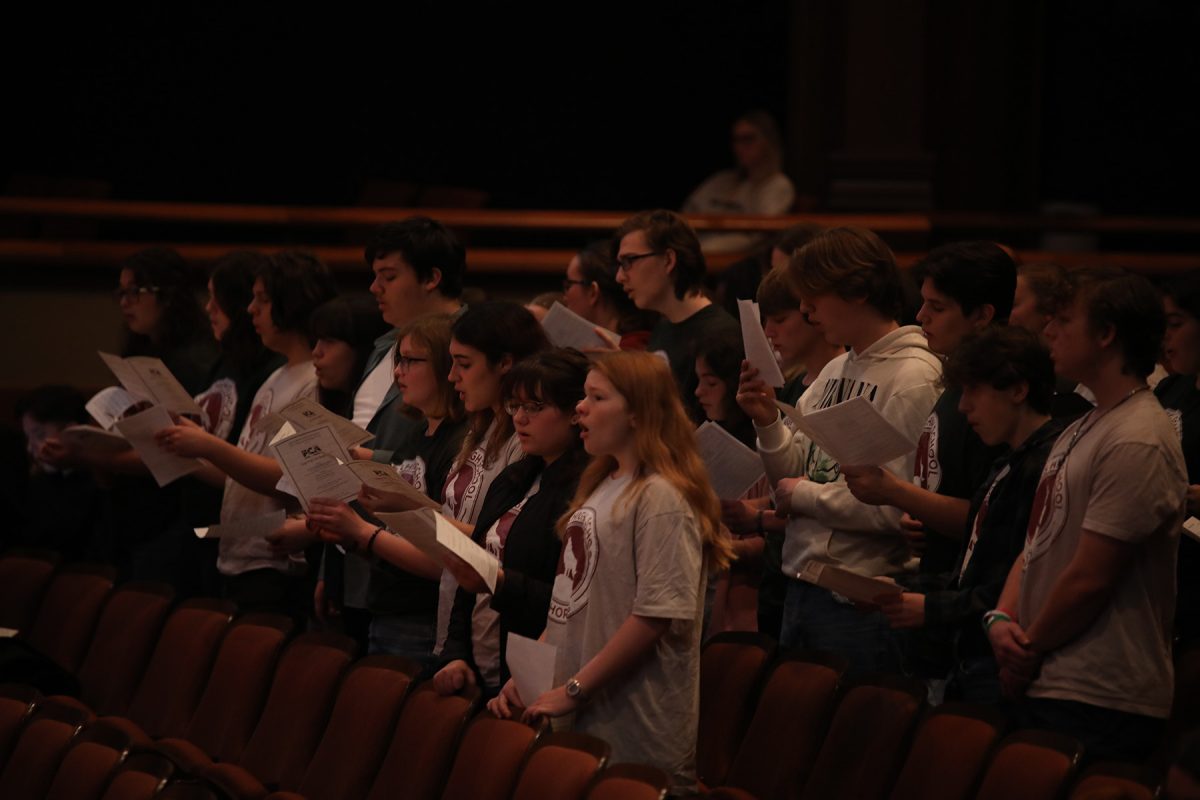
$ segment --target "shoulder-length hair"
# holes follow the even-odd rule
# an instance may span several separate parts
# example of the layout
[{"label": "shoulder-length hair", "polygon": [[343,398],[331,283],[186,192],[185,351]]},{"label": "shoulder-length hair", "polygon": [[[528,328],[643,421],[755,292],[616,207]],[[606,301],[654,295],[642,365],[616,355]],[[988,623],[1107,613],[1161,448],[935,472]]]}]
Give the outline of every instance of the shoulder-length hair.
[{"label": "shoulder-length hair", "polygon": [[[633,501],[651,475],[659,475],[678,491],[695,515],[700,530],[706,565],[712,572],[727,567],[733,558],[733,548],[728,535],[720,525],[720,504],[709,482],[708,474],[696,448],[693,426],[683,406],[668,366],[664,360],[651,353],[625,351],[602,355],[591,368],[605,377],[623,398],[635,424],[633,433],[638,464],[633,480],[623,496],[626,503]],[[595,457],[581,476],[576,495],[558,527],[561,536],[570,517],[618,465],[613,456]]]},{"label": "shoulder-length hair", "polygon": [[[434,372],[438,383],[438,407],[435,415],[451,422],[458,422],[466,416],[462,401],[449,379],[450,364],[449,349],[453,319],[450,314],[431,314],[418,317],[398,330],[395,361],[400,359],[400,346],[405,338],[410,338],[414,344],[428,351],[429,365]],[[406,404],[400,404],[399,412],[412,419],[421,419],[425,415],[419,410]]]}]

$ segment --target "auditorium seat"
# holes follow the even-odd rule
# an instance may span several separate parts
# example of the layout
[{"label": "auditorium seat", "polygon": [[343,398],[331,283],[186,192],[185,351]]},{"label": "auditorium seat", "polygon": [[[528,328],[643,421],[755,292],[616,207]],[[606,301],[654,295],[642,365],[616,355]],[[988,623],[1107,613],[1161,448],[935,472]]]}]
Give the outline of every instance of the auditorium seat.
[{"label": "auditorium seat", "polygon": [[262,714],[237,764],[218,763],[202,768],[199,774],[231,797],[259,797],[262,788],[295,787],[299,785],[324,731],[342,677],[352,659],[357,646],[353,639],[336,633],[310,633],[300,635],[288,645],[280,658]]},{"label": "auditorium seat", "polygon": [[292,619],[278,614],[253,613],[239,617],[230,625],[223,637],[205,687],[183,737],[163,739],[154,744],[154,749],[168,758],[184,772],[192,773],[213,759],[235,763],[239,761],[258,720],[269,690],[280,653],[293,627]]},{"label": "auditorium seat", "polygon": [[670,778],[665,772],[656,767],[640,764],[616,764],[608,766],[596,775],[585,796],[587,800],[664,800],[670,785]]},{"label": "auditorium seat", "polygon": [[85,709],[43,701],[23,728],[0,777],[0,798],[7,800],[42,800],[53,782],[60,764],[75,736],[93,718]]},{"label": "auditorium seat", "polygon": [[126,713],[127,717],[136,723],[151,737],[183,736],[207,682],[220,642],[236,612],[236,608],[231,601],[212,599],[191,599],[177,607],[166,622],[149,663]]},{"label": "auditorium seat", "polygon": [[905,756],[907,741],[925,701],[925,687],[922,682],[897,676],[881,674],[850,679],[835,710],[831,725],[801,795],[806,800],[825,800],[836,797],[851,797],[866,800],[886,797]]},{"label": "auditorium seat", "polygon": [[0,771],[2,771],[9,755],[17,740],[22,729],[41,699],[41,694],[31,686],[19,684],[2,684],[0,688]]},{"label": "auditorium seat", "polygon": [[74,673],[78,669],[90,642],[104,603],[114,584],[115,571],[112,567],[97,565],[70,565],[60,569],[51,580],[28,631],[22,631],[21,638],[38,651],[51,659],[68,672]]},{"label": "auditorium seat", "polygon": [[128,756],[130,741],[127,736],[116,730],[91,725],[77,735],[60,763],[45,800],[99,800],[113,772]]},{"label": "auditorium seat", "polygon": [[403,705],[388,751],[372,785],[368,800],[435,800],[441,796],[462,732],[480,702],[480,691],[475,687],[469,687],[456,695],[440,696],[431,683],[424,683],[413,690]]},{"label": "auditorium seat", "polygon": [[972,796],[994,747],[1001,737],[1006,720],[1004,714],[994,707],[951,703],[947,703],[931,711],[919,726],[903,768],[890,796],[891,800],[966,800]]},{"label": "auditorium seat", "polygon": [[168,584],[133,582],[122,585],[110,594],[102,610],[88,651],[77,673],[81,690],[81,700],[97,715],[117,715],[125,713],[155,644],[174,597],[174,592]]},{"label": "auditorium seat", "polygon": [[131,755],[117,770],[100,800],[156,800],[157,795],[176,772],[170,761],[156,754],[150,753]]},{"label": "auditorium seat", "polygon": [[1152,800],[1159,795],[1160,782],[1154,772],[1142,766],[1127,763],[1103,762],[1088,767],[1074,784],[1069,795],[1069,800]]},{"label": "auditorium seat", "polygon": [[19,631],[25,630],[32,622],[42,596],[58,563],[58,555],[50,551],[22,550],[8,550],[0,558],[0,627],[15,629]]},{"label": "auditorium seat", "polygon": [[777,648],[775,641],[764,634],[738,631],[717,634],[705,642],[701,650],[699,722],[697,745],[697,770],[700,781],[705,785],[714,786],[723,783],[737,752],[747,725],[754,712],[754,705],[761,679]]},{"label": "auditorium seat", "polygon": [[577,732],[563,731],[542,735],[533,746],[520,773],[511,800],[581,800],[591,781],[606,764],[611,753],[611,745],[598,738]]},{"label": "auditorium seat", "polygon": [[300,782],[292,785],[281,782],[282,789],[292,790],[309,800],[335,800],[364,797],[368,792],[388,745],[401,707],[413,681],[420,671],[420,666],[411,660],[391,655],[374,655],[362,659],[351,666],[340,686],[328,724]]},{"label": "auditorium seat", "polygon": [[768,676],[749,725],[724,785],[740,788],[764,800],[782,800],[798,797],[819,751],[834,709],[839,681],[847,666],[846,659],[835,654],[815,651],[791,651],[776,661]]},{"label": "auditorium seat", "polygon": [[1083,746],[1071,737],[1040,730],[1024,730],[1011,734],[1001,742],[985,774],[976,800],[1001,800],[1018,796],[1024,800],[1051,800],[1061,796],[1073,777],[1083,753]]},{"label": "auditorium seat", "polygon": [[473,720],[467,728],[453,763],[442,800],[507,800],[511,797],[525,756],[536,736],[536,731],[531,727],[515,720],[501,720],[484,711]]}]

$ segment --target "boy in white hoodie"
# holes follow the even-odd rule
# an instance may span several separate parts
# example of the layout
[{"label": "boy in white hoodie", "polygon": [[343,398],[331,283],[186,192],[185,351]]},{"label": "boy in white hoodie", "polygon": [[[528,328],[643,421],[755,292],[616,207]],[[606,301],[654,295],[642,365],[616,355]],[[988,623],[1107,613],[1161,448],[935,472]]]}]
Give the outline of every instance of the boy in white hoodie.
[{"label": "boy in white hoodie", "polygon": [[[808,561],[833,564],[867,576],[894,576],[904,572],[909,553],[899,525],[899,509],[867,505],[855,499],[840,475],[840,465],[807,438],[784,425],[773,403],[773,393],[747,364],[739,384],[738,401],[757,427],[759,450],[768,476],[775,485],[776,512],[789,517],[783,556],[783,572],[789,579],[781,639],[784,645],[837,651],[849,658],[851,672],[898,670],[896,653],[886,619],[877,611],[860,610],[827,590],[796,579]],[[848,346],[849,352],[830,361],[798,402],[798,408],[806,414],[864,395],[887,419],[915,443],[940,392],[941,364],[917,326],[899,326],[902,297],[901,278],[890,249],[872,232],[856,228],[836,228],[820,234],[794,255],[790,268],[791,279],[802,298],[801,309],[830,342]],[[914,451],[883,466],[906,481],[913,475],[915,446]]]}]

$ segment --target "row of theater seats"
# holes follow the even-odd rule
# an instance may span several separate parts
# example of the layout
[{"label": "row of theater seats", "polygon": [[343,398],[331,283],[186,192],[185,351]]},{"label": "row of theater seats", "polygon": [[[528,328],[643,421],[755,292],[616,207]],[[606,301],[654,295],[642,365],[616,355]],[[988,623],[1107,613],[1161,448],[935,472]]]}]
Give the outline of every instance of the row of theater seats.
[{"label": "row of theater seats", "polygon": [[701,726],[697,752],[701,780],[713,800],[860,798],[903,800],[1029,799],[1155,798],[1160,771],[1143,765],[1100,763],[1077,775],[1084,748],[1072,738],[1034,729],[1007,733],[1005,716],[996,708],[953,703],[927,708],[924,683],[892,675],[844,679],[845,660],[832,654],[810,651],[778,651],[771,638],[751,633],[725,633],[711,638],[704,647],[701,665]]},{"label": "row of theater seats", "polygon": [[[291,639],[291,621],[273,614],[236,615],[230,603],[209,599],[187,600],[172,609],[169,589],[154,584],[130,583],[114,589],[110,572],[93,566],[72,566],[53,572],[40,599],[25,609],[31,626],[22,641],[38,640],[56,657],[75,654],[80,631],[92,620],[76,672],[80,696],[45,695],[29,685],[0,685],[0,796],[9,800],[28,798],[131,800],[147,798],[370,798],[561,798],[565,800],[663,797],[668,776],[646,765],[607,765],[610,748],[605,742],[580,734],[551,732],[481,714],[478,692],[441,698],[429,684],[418,683],[416,664],[390,655],[356,658],[354,641],[334,633],[304,633]],[[17,555],[0,559],[0,582],[9,572]]]},{"label": "row of theater seats", "polygon": [[[60,567],[38,554],[0,556],[0,625],[19,629],[19,645],[48,654],[78,685],[75,697],[48,696],[22,685],[0,687],[0,797],[149,797],[166,786],[176,796],[260,797],[279,787],[314,798],[491,797],[579,797],[591,780],[595,792],[624,781],[623,797],[640,788],[657,797],[666,783],[660,772],[631,765],[597,771],[607,757],[604,743],[542,735],[522,725],[477,716],[477,697],[441,698],[427,685],[414,684],[415,668],[405,660],[381,655],[355,659],[353,642],[337,634],[305,633],[293,639],[290,621],[273,615],[242,615],[225,601],[199,598],[173,607],[169,588],[132,582],[114,590],[112,571],[92,565]],[[697,748],[699,776],[714,797],[803,798],[939,798],[1057,796],[1073,783],[1072,798],[1117,787],[1129,797],[1152,796],[1155,779],[1136,766],[1101,765],[1076,780],[1079,744],[1041,732],[1017,732],[1005,738],[1004,720],[992,709],[950,704],[927,711],[921,684],[885,675],[868,680],[843,680],[844,663],[828,653],[778,651],[774,642],[756,634],[722,634],[706,642],[701,661],[701,718]],[[577,781],[551,780],[563,793],[522,793],[532,746],[584,761]]]}]

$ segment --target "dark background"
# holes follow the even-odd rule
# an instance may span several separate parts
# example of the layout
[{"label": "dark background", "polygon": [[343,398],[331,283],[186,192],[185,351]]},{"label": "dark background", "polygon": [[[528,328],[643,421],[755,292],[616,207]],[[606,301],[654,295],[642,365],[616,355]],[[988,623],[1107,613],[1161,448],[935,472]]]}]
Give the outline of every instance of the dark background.
[{"label": "dark background", "polygon": [[1085,202],[1107,212],[1186,214],[1200,212],[1198,3],[1145,0],[1113,2],[917,2],[915,25],[886,36],[912,36],[917,58],[897,63],[888,52],[843,46],[860,34],[874,4],[856,1],[857,18],[834,0],[783,2],[495,5],[483,11],[460,4],[403,4],[388,12],[331,6],[322,13],[213,6],[194,11],[161,4],[136,16],[62,8],[9,13],[4,57],[5,144],[0,176],[10,193],[28,185],[28,176],[99,180],[122,199],[331,204],[359,203],[369,181],[481,188],[493,207],[626,209],[679,205],[692,186],[728,162],[728,126],[738,112],[761,105],[779,115],[792,148],[787,164],[800,189],[826,206],[837,154],[847,150],[852,107],[872,102],[853,82],[910,72],[920,101],[903,120],[893,113],[878,120],[880,131],[905,128],[929,156],[932,207],[1034,211],[1047,201]]}]

